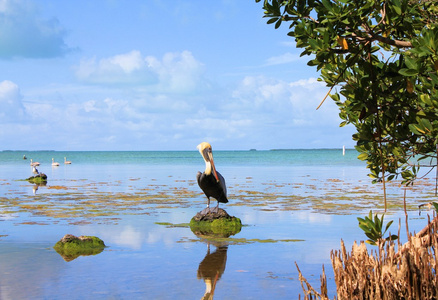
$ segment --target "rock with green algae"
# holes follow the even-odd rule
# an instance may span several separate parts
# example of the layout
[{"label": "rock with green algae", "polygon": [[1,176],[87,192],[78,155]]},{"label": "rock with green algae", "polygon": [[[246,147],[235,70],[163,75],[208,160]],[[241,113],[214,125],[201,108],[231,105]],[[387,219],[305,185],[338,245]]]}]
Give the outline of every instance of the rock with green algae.
[{"label": "rock with green algae", "polygon": [[39,174],[30,177],[26,179],[28,181],[32,183],[38,184],[42,184],[47,182],[47,175],[43,173],[39,173]]},{"label": "rock with green algae", "polygon": [[82,255],[84,256],[91,255],[95,255],[101,253],[104,249],[106,247],[104,243],[100,238],[93,236],[81,236],[77,237],[70,234],[66,234],[62,239],[55,244],[54,248],[56,252],[62,256],[66,261],[71,261]]},{"label": "rock with green algae", "polygon": [[190,221],[190,227],[192,231],[197,235],[208,235],[220,237],[228,237],[236,234],[241,231],[242,224],[240,219],[236,217],[230,215],[224,210],[220,208],[207,208],[202,211],[197,213]]}]

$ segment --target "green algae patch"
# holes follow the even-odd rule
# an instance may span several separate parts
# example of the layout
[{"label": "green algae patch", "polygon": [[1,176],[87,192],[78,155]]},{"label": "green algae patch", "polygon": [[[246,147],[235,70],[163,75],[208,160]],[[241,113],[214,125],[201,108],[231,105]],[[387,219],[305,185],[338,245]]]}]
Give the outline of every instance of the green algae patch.
[{"label": "green algae patch", "polygon": [[[241,245],[259,243],[283,243],[300,242],[304,242],[304,239],[277,239],[279,240],[273,239],[253,239],[241,238],[227,237],[223,237],[211,235],[196,235],[204,242],[220,243],[224,243],[228,245]],[[180,243],[194,243],[199,242],[199,239],[194,239],[184,238],[178,241]]]},{"label": "green algae patch", "polygon": [[192,231],[208,232],[217,233],[223,233],[233,235],[239,233],[241,230],[242,224],[240,219],[236,217],[232,217],[226,218],[217,219],[210,221],[197,221],[192,219],[190,223],[190,227]]},{"label": "green algae patch", "polygon": [[[139,181],[129,179],[113,181],[94,181],[86,179],[77,179],[58,181],[59,185],[44,186],[49,183],[29,184],[26,179],[0,179],[0,186],[4,187],[6,192],[0,196],[0,215],[10,216],[12,220],[16,218],[16,214],[25,213],[40,217],[45,216],[48,223],[65,222],[69,224],[83,223],[90,224],[104,222],[105,224],[116,223],[117,217],[125,215],[152,215],[167,213],[169,209],[180,209],[204,205],[205,201],[201,196],[195,180],[182,180],[178,179],[166,184],[160,184],[158,179],[141,178],[141,180],[150,180],[146,184],[136,185]],[[276,211],[295,211],[306,210],[319,213],[339,215],[378,209],[383,211],[383,204],[380,184],[373,185],[361,180],[352,182],[334,178],[325,179],[313,178],[306,175],[296,177],[293,182],[285,182],[269,180],[262,182],[257,182],[247,178],[247,182],[237,183],[229,188],[230,201],[226,207],[243,207],[268,213]],[[413,186],[407,188],[406,205],[408,210],[418,210],[418,202],[426,202],[433,201],[435,193],[435,179],[420,180]],[[392,211],[403,209],[403,202],[400,198],[398,182],[387,185],[387,207]],[[9,181],[23,181],[28,188],[27,192],[21,187],[17,187]],[[113,192],[113,186],[123,186],[128,185],[129,189],[122,192]],[[168,227],[180,227],[173,224],[161,224]]]},{"label": "green algae patch", "polygon": [[57,253],[61,255],[65,261],[71,261],[82,255],[82,256],[95,255],[101,253],[104,249],[106,247],[104,243],[100,238],[93,236],[81,236],[77,237],[71,234],[67,234],[59,241],[53,247]]},{"label": "green algae patch", "polygon": [[183,223],[175,224],[168,222],[155,222],[155,224],[165,226],[168,228],[187,228],[191,225],[188,223]]}]

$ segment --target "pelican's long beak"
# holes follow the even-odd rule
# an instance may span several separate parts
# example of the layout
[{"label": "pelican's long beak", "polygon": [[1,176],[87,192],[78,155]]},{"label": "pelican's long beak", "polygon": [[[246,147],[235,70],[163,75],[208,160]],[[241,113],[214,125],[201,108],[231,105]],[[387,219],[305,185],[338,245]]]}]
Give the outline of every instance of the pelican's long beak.
[{"label": "pelican's long beak", "polygon": [[212,153],[210,150],[207,154],[209,158],[210,163],[212,168],[212,172],[218,183],[219,181],[219,180],[215,167]]}]

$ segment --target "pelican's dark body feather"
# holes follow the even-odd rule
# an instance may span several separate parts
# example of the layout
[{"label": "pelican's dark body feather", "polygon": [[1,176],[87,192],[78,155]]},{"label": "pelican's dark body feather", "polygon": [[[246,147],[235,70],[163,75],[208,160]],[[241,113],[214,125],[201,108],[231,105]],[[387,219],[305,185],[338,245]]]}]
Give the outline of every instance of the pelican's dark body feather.
[{"label": "pelican's dark body feather", "polygon": [[222,175],[218,172],[216,172],[219,179],[219,183],[213,175],[214,174],[206,175],[205,173],[197,172],[197,181],[199,186],[205,194],[210,201],[210,197],[215,199],[221,203],[226,203],[228,202],[226,189],[225,180]]}]

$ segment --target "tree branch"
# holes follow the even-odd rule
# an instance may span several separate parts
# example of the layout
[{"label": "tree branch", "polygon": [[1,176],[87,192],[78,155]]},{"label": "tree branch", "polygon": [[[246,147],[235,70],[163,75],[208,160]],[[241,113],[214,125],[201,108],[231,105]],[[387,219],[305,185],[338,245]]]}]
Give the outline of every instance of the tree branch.
[{"label": "tree branch", "polygon": [[395,40],[381,36],[382,35],[375,34],[371,32],[367,32],[371,37],[372,40],[376,40],[386,44],[394,46],[400,48],[410,48],[412,47],[412,43],[409,41]]},{"label": "tree branch", "polygon": [[395,46],[399,48],[408,48],[412,47],[412,43],[409,41],[394,40],[386,37],[384,37],[373,32],[369,26],[365,23],[361,25],[364,28],[365,32],[369,37],[371,41],[375,41],[376,40],[389,45]]}]

